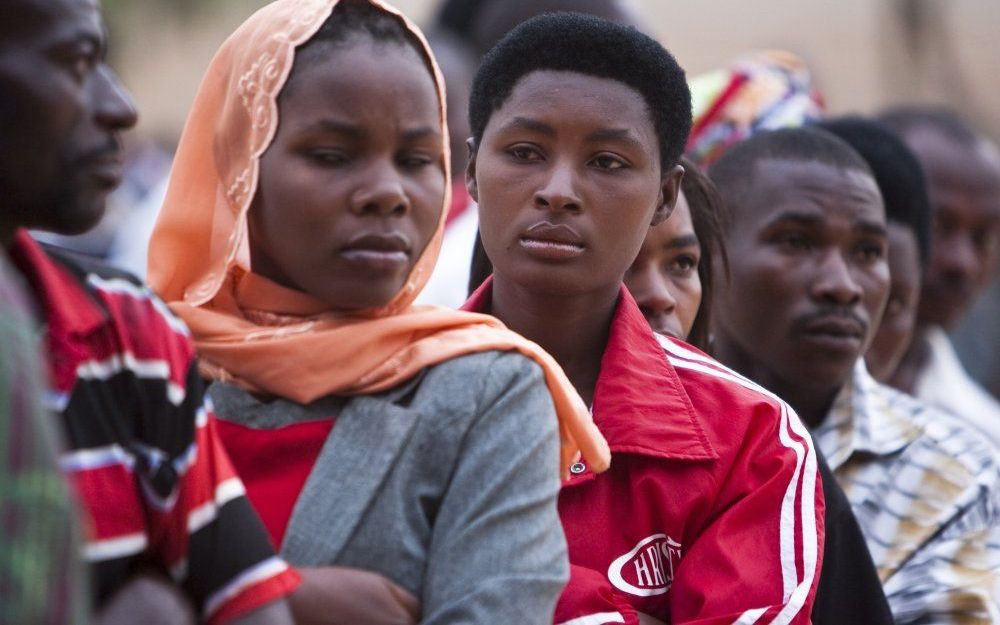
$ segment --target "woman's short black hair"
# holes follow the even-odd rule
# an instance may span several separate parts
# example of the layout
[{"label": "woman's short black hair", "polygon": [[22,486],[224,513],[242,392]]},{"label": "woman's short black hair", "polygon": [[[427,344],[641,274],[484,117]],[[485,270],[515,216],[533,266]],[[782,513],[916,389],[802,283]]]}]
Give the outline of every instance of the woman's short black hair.
[{"label": "woman's short black hair", "polygon": [[632,88],[644,98],[659,141],[661,166],[667,168],[674,165],[682,153],[692,125],[690,93],[684,72],[672,55],[657,42],[633,28],[585,14],[560,12],[545,14],[531,19],[517,26],[486,54],[475,76],[470,97],[469,116],[472,134],[478,144],[493,113],[502,106],[517,84],[525,75],[542,70],[569,71],[618,81]]},{"label": "woman's short black hair", "polygon": [[897,222],[912,230],[916,239],[922,262],[926,264],[930,254],[932,219],[932,212],[922,168],[918,159],[896,134],[882,123],[856,116],[847,116],[819,122],[817,125],[847,142],[864,158],[872,170],[884,202],[887,220]]},{"label": "woman's short black hair", "polygon": [[709,354],[710,351],[710,314],[713,296],[713,269],[717,264],[724,275],[728,274],[729,263],[721,226],[723,206],[722,198],[712,181],[692,162],[685,158],[681,158],[680,163],[686,170],[682,182],[682,191],[690,209],[693,228],[701,250],[701,256],[697,269],[702,291],[701,303],[686,341]]}]

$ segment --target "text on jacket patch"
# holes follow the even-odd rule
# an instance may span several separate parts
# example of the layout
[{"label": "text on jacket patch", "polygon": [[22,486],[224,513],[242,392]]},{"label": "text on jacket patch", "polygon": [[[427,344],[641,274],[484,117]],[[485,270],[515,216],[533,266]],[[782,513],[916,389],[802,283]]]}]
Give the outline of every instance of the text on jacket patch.
[{"label": "text on jacket patch", "polygon": [[609,567],[607,574],[610,582],[621,591],[638,596],[653,596],[668,592],[674,578],[674,570],[681,557],[681,544],[663,533],[659,533],[647,537],[638,542],[632,550],[614,560]]}]

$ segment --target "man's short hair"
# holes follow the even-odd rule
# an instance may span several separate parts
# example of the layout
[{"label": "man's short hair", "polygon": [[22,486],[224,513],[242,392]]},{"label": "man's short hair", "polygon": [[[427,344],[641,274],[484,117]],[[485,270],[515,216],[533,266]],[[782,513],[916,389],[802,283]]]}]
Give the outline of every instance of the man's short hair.
[{"label": "man's short hair", "polygon": [[916,106],[901,106],[888,109],[877,116],[876,119],[897,134],[902,135],[921,128],[927,128],[935,130],[963,146],[975,146],[979,140],[979,133],[966,121],[955,112],[947,108]]},{"label": "man's short hair", "polygon": [[930,256],[932,212],[923,171],[918,159],[902,140],[887,127],[881,123],[855,116],[846,116],[821,122],[816,125],[849,143],[866,161],[871,168],[884,201],[887,220],[897,222],[911,229],[916,239],[922,263],[926,263]]},{"label": "man's short hair", "polygon": [[759,163],[765,161],[816,162],[843,170],[857,170],[875,178],[871,169],[864,159],[848,143],[828,132],[815,127],[800,127],[760,132],[728,149],[709,169],[709,175],[723,197],[726,205],[725,226],[731,225],[733,208],[749,191]]},{"label": "man's short hair", "polygon": [[633,28],[581,13],[550,13],[530,19],[512,30],[484,57],[474,80],[470,100],[469,118],[473,137],[479,142],[493,113],[503,105],[521,79],[532,72],[545,70],[566,71],[619,81],[638,92],[645,101],[659,141],[661,166],[665,168],[674,166],[682,153],[691,128],[691,98],[684,72],[672,55],[653,39]]}]

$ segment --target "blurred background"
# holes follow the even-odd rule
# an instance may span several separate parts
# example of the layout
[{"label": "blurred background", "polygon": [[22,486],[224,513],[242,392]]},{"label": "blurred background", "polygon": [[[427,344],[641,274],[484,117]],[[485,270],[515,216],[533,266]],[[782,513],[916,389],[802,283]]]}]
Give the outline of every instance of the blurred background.
[{"label": "blurred background", "polygon": [[[625,0],[637,17],[640,27],[663,42],[691,75],[725,65],[737,55],[754,48],[785,48],[804,58],[831,113],[872,112],[890,104],[902,102],[928,102],[950,105],[996,137],[1000,137],[1000,90],[995,87],[1000,71],[1000,55],[993,46],[1000,27],[1000,2],[979,0],[839,0],[835,2],[803,2],[799,0],[700,0],[696,3],[661,0]],[[112,58],[135,97],[142,114],[137,135],[170,145],[177,138],[203,70],[224,38],[254,10],[266,4],[266,0],[105,0],[112,36]],[[396,0],[395,5],[423,26],[431,26],[441,1],[437,0]]]}]

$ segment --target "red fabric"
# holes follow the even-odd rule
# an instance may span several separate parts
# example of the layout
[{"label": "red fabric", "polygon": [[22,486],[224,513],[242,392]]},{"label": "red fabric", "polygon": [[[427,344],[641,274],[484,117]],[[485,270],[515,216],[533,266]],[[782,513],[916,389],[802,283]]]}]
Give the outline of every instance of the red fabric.
[{"label": "red fabric", "polygon": [[[298,574],[275,556],[256,517],[243,506],[229,505],[242,497],[243,487],[218,438],[215,419],[194,377],[195,351],[187,329],[145,288],[113,272],[107,275],[54,260],[23,230],[17,233],[10,255],[32,287],[47,325],[48,359],[53,387],[48,400],[58,408],[67,447],[59,461],[77,491],[89,524],[86,546],[90,562],[115,564],[92,568],[97,606],[121,587],[139,562],[151,562],[171,571],[186,563],[185,593],[199,606],[218,591],[233,590],[204,617],[218,624],[291,593],[300,581]],[[257,575],[246,585],[254,590],[248,594],[241,584],[248,573]],[[197,553],[190,546],[200,537],[202,548]],[[236,543],[245,551],[242,555],[230,547]],[[162,471],[163,463],[172,464],[173,471]],[[246,553],[261,557],[248,563]]]},{"label": "red fabric", "polygon": [[728,84],[712,105],[709,110],[702,115],[700,119],[696,120],[689,137],[687,148],[692,148],[699,137],[706,127],[715,122],[719,113],[729,102],[732,98],[748,79],[747,73],[736,73],[730,80]]},{"label": "red fabric", "polygon": [[264,581],[249,585],[242,589],[207,620],[207,625],[225,625],[276,600],[289,595],[301,584],[301,576],[296,570],[289,567],[282,572]]},{"label": "red fabric", "polygon": [[299,495],[334,424],[334,419],[322,419],[267,430],[251,428],[225,421],[219,420],[220,436],[246,488],[248,497],[261,518],[275,547],[280,548],[292,512]]},{"label": "red fabric", "polygon": [[[785,403],[682,342],[653,334],[630,294],[623,287],[603,357],[593,405],[595,422],[610,444],[613,456],[610,470],[598,476],[579,465],[561,492],[559,505],[572,565],[571,579],[556,608],[556,623],[589,616],[588,623],[638,623],[637,610],[674,625],[732,623],[749,611],[760,611],[743,622],[770,623],[782,612],[781,623],[808,624],[822,559],[824,501],[814,453],[807,431]],[[488,281],[466,302],[466,310],[489,312],[492,281]]]}]

